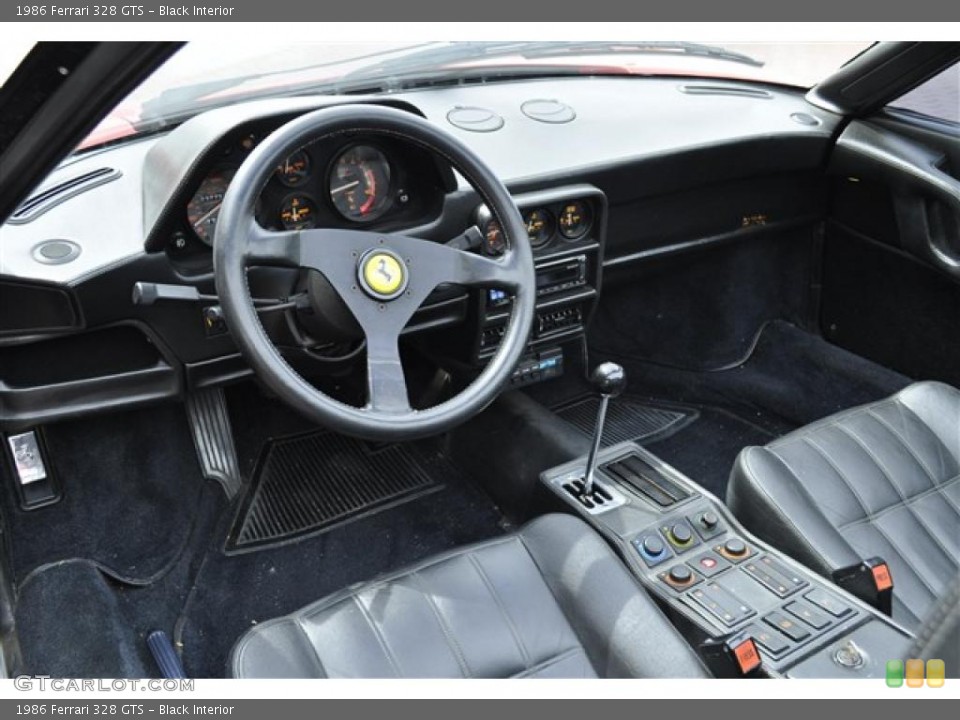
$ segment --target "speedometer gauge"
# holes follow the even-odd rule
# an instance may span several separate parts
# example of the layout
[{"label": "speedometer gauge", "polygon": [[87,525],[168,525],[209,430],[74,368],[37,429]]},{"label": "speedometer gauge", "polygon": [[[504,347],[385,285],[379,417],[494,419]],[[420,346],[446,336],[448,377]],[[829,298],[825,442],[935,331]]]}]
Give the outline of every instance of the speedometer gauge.
[{"label": "speedometer gauge", "polygon": [[330,199],[337,210],[342,216],[355,222],[370,222],[380,217],[390,208],[391,202],[390,184],[391,178],[391,170],[388,160],[380,150],[368,145],[356,145],[341,153],[334,162],[328,179]]},{"label": "speedometer gauge", "polygon": [[187,206],[187,216],[188,222],[198,238],[208,245],[212,244],[216,224],[224,195],[236,171],[236,168],[220,168],[210,172],[201,184]]}]

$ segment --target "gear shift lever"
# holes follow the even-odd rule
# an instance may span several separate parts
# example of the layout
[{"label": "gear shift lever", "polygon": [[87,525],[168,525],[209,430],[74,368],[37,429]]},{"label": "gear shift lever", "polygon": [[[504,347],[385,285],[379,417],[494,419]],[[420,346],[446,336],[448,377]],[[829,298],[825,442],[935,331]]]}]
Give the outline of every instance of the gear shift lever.
[{"label": "gear shift lever", "polygon": [[610,362],[605,362],[596,367],[590,377],[590,383],[600,395],[600,402],[593,440],[587,461],[584,476],[583,497],[589,498],[593,496],[594,486],[594,476],[596,468],[598,451],[601,443],[609,400],[620,395],[626,386],[626,378],[624,370],[620,365]]}]

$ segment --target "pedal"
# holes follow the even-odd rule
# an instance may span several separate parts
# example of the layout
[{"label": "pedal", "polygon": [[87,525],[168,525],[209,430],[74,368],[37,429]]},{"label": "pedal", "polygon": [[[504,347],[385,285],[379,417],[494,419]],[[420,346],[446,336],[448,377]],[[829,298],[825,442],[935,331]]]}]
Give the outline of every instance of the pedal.
[{"label": "pedal", "polygon": [[15,474],[17,490],[21,506],[26,510],[36,509],[58,502],[62,495],[60,487],[44,458],[42,437],[35,429],[26,432],[7,436],[7,443],[12,459],[12,464]]},{"label": "pedal", "polygon": [[189,394],[186,403],[190,425],[195,446],[204,476],[220,483],[228,499],[233,499],[238,493],[241,487],[238,460],[224,394],[222,388],[213,388]]}]

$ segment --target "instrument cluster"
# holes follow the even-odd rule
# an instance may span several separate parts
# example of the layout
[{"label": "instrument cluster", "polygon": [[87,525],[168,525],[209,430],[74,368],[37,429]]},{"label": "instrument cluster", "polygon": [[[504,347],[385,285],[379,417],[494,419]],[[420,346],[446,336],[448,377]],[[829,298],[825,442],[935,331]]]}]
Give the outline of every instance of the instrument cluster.
[{"label": "instrument cluster", "polygon": [[[261,193],[255,211],[258,222],[268,229],[307,229],[315,227],[335,227],[388,226],[419,221],[439,208],[442,201],[441,179],[433,161],[418,150],[392,141],[357,136],[313,142],[292,153],[279,164]],[[183,217],[173,234],[172,247],[180,250],[196,243],[212,246],[221,205],[228,188],[242,162],[263,135],[250,131],[213,154],[185,204]]]}]

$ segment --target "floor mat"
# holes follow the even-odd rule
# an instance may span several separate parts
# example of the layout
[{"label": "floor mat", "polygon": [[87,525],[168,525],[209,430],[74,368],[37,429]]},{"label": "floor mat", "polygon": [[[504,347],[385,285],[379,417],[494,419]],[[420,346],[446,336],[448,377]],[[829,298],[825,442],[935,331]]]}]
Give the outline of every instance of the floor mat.
[{"label": "floor mat", "polygon": [[444,467],[431,467],[430,458],[421,458],[412,445],[390,445],[379,447],[329,432],[319,432],[270,442],[265,450],[255,480],[228,541],[227,550],[250,549],[288,540],[311,532],[318,532],[362,514],[438,489]]},{"label": "floor mat", "polygon": [[114,577],[136,584],[147,583],[159,575],[177,558],[194,522],[197,502],[203,483],[183,405],[169,404],[142,410],[86,418],[82,420],[54,424],[44,428],[50,466],[63,487],[64,497],[57,504],[26,512],[18,506],[12,478],[3,476],[5,463],[0,462],[0,493],[16,581],[22,581],[33,568],[57,561],[79,558],[91,561]]},{"label": "floor mat", "polygon": [[[639,442],[676,431],[696,419],[696,412],[659,407],[621,397],[611,401],[608,408],[603,434],[602,444],[608,446],[618,443],[633,440]],[[560,417],[576,427],[585,434],[592,437],[594,432],[600,402],[597,397],[586,397],[554,410]]]},{"label": "floor mat", "polygon": [[[496,536],[504,531],[502,517],[488,497],[473,486],[456,468],[450,467],[439,490],[377,512],[366,514],[316,535],[246,553],[227,554],[215,546],[207,553],[178,623],[176,639],[181,646],[185,666],[191,677],[223,677],[230,649],[251,625],[294,611],[333,592],[452,548]],[[438,454],[431,457],[434,469],[445,462]],[[427,457],[429,450],[417,449]]]}]

